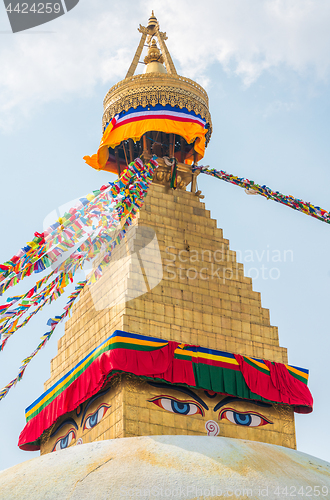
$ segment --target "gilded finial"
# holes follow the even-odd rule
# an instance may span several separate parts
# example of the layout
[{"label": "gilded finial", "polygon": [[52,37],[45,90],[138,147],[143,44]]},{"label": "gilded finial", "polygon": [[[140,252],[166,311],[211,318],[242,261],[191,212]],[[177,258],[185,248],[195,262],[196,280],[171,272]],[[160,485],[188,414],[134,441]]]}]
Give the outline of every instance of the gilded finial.
[{"label": "gilded finial", "polygon": [[148,55],[144,58],[144,62],[147,64],[153,62],[158,62],[162,64],[164,61],[164,59],[158,47],[155,39],[152,39],[151,43],[148,50]]},{"label": "gilded finial", "polygon": [[157,18],[155,17],[154,12],[152,9],[152,13],[149,19],[147,27],[152,29],[156,27],[158,24]]}]

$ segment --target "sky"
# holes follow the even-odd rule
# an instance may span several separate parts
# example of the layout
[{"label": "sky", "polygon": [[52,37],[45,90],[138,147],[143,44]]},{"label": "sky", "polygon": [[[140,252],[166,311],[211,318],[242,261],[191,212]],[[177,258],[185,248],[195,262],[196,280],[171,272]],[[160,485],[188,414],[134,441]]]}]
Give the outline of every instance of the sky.
[{"label": "sky", "polygon": [[[179,74],[192,78],[208,91],[214,132],[202,163],[264,184],[276,191],[308,201],[329,210],[330,158],[329,143],[330,113],[330,30],[330,3],[326,0],[208,0],[206,9],[197,0],[137,1],[82,0],[69,13],[49,23],[24,32],[12,34],[5,10],[0,6],[0,162],[1,167],[0,228],[0,262],[6,261],[31,239],[35,231],[42,231],[44,218],[59,207],[116,178],[111,174],[96,171],[86,165],[82,157],[96,152],[101,136],[102,101],[110,87],[124,78],[140,39],[137,26],[146,24],[152,9],[168,37],[167,44]],[[296,415],[297,449],[330,462],[328,417],[330,410],[328,391],[330,342],[328,332],[330,277],[330,226],[322,222],[258,196],[249,196],[240,188],[200,174],[197,184],[205,196],[204,202],[244,266],[245,273],[253,278],[253,289],[261,292],[262,306],[270,309],[271,324],[279,328],[280,345],[288,349],[289,363],[310,369],[309,386],[314,398],[314,413],[307,415]],[[43,383],[50,376],[50,361],[57,351],[57,342],[65,330],[61,324],[46,346],[29,365],[22,380],[0,403],[0,470],[37,456],[39,452],[22,452],[17,447],[18,436],[25,424],[24,411],[43,391]],[[47,329],[47,318],[61,312],[65,302],[60,298],[13,336],[0,356],[0,387],[16,377],[22,359],[32,352]],[[27,279],[12,290],[12,294],[24,293],[32,282]]]}]

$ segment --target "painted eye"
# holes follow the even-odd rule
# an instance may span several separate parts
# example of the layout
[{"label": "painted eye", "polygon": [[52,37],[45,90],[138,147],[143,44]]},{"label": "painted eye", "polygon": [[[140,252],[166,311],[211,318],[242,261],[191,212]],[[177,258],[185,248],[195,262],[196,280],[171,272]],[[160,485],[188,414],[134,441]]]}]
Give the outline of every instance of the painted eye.
[{"label": "painted eye", "polygon": [[219,416],[219,419],[226,419],[232,423],[238,425],[252,427],[257,427],[262,426],[268,424],[272,424],[272,422],[261,415],[256,413],[248,412],[238,412],[234,410],[227,410],[222,411]]},{"label": "painted eye", "polygon": [[157,397],[150,400],[149,401],[164,409],[173,413],[184,415],[190,415],[199,414],[204,416],[204,413],[201,407],[194,402],[186,401],[182,401],[175,398],[166,397]]},{"label": "painted eye", "polygon": [[87,429],[91,429],[97,425],[101,420],[103,418],[107,411],[110,407],[110,405],[106,405],[102,404],[94,413],[89,415],[86,419],[84,425],[83,430]]},{"label": "painted eye", "polygon": [[70,445],[72,441],[76,439],[76,435],[74,430],[72,428],[66,435],[58,440],[57,441],[52,451],[58,451],[66,448]]}]

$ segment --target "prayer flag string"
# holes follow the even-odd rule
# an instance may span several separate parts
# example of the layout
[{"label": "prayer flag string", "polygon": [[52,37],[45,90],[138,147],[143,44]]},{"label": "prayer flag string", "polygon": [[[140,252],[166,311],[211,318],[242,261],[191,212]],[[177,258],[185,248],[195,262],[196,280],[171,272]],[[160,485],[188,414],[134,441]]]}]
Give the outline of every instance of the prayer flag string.
[{"label": "prayer flag string", "polygon": [[193,166],[192,168],[193,172],[200,172],[239,186],[245,189],[247,194],[258,194],[272,200],[290,207],[291,208],[318,219],[329,224],[330,222],[330,213],[320,207],[296,198],[290,195],[284,195],[277,191],[273,191],[265,185],[260,185],[248,179],[235,176],[224,171],[211,168],[208,166]]},{"label": "prayer flag string", "polygon": [[[104,249],[105,253],[101,262],[86,280],[79,282],[70,296],[62,314],[48,320],[47,324],[51,329],[41,337],[41,341],[33,352],[23,360],[17,376],[0,391],[0,401],[17,382],[21,380],[27,366],[44,345],[48,342],[58,324],[67,317],[74,303],[86,285],[93,283],[102,276],[104,268],[109,264],[111,254],[115,246],[119,245],[124,237],[127,227],[131,225],[143,203],[152,179],[154,168],[158,166],[154,156],[147,165],[143,165],[142,161],[138,159],[131,163],[115,184],[108,184],[113,196],[108,199],[108,204],[115,199],[115,205],[112,210],[112,215],[109,219],[102,211],[101,223],[97,222],[95,227],[97,231],[94,238],[90,237],[61,264],[47,276],[40,281],[24,295],[8,298],[9,304],[0,307],[0,337],[3,341],[0,345],[0,351],[3,349],[9,337],[16,331],[27,324],[34,315],[46,305],[62,295],[67,285],[71,282],[77,269],[82,267],[85,261],[92,261]],[[29,314],[22,323],[18,324],[19,320],[33,305],[37,308]],[[40,288],[55,274],[59,275],[39,292]],[[13,309],[9,308],[18,302],[20,303]],[[90,212],[96,209],[91,203]],[[76,239],[74,233],[71,237],[72,242]]]},{"label": "prayer flag string", "polygon": [[[35,238],[24,247],[8,261],[0,265],[0,296],[4,293],[7,289],[33,273],[38,273],[49,267],[58,260],[62,253],[75,246],[80,239],[85,236],[87,229],[93,227],[95,230],[95,224],[104,225],[111,223],[114,209],[119,200],[117,196],[122,196],[127,186],[132,186],[133,181],[138,172],[132,162],[130,167],[126,169],[117,182],[104,185],[99,189],[83,198],[79,198],[79,203],[73,207],[42,233],[35,232]],[[132,202],[130,196],[123,204],[127,212]],[[139,188],[143,190],[143,185]]]}]

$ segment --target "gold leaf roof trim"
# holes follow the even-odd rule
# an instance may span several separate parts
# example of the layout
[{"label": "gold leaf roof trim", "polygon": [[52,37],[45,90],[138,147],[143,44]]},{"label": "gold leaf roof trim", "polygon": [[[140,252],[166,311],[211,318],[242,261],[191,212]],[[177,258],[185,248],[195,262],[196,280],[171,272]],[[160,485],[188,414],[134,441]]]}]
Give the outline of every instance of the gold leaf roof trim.
[{"label": "gold leaf roof trim", "polygon": [[127,111],[131,108],[135,109],[139,106],[145,107],[160,104],[164,106],[168,104],[173,107],[178,106],[180,109],[185,108],[198,114],[210,125],[206,137],[207,144],[212,132],[212,125],[210,113],[208,107],[208,97],[206,92],[199,84],[188,78],[177,75],[158,73],[148,73],[133,76],[120,81],[109,90],[104,99],[104,110],[102,124],[104,129],[114,116],[124,110]]}]

